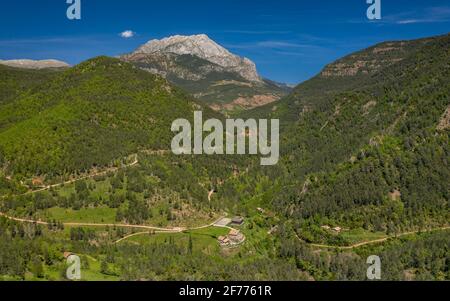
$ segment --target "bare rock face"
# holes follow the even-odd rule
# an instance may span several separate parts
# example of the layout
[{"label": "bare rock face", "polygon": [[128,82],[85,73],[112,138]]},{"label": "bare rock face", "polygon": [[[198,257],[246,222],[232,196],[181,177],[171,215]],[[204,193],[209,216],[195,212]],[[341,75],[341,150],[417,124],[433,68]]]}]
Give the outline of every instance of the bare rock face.
[{"label": "bare rock face", "polygon": [[64,62],[56,60],[36,60],[21,59],[17,60],[0,60],[0,64],[8,66],[17,68],[32,69],[37,69],[58,68],[65,68],[70,67],[70,65]]},{"label": "bare rock face", "polygon": [[170,53],[180,55],[193,55],[217,65],[225,69],[229,72],[233,72],[237,73],[245,79],[254,82],[261,82],[262,80],[258,74],[256,69],[256,65],[250,60],[246,58],[242,58],[233,54],[226,49],[210,39],[207,35],[201,34],[202,35],[186,36],[174,36],[162,39],[163,40],[152,40],[137,49],[133,54],[165,54]]},{"label": "bare rock face", "polygon": [[162,76],[170,82],[186,91],[200,101],[207,103],[211,108],[225,112],[248,109],[266,104],[277,100],[286,95],[291,91],[290,87],[263,78],[259,76],[255,65],[251,60],[235,55],[209,38],[206,34],[190,36],[174,36],[158,40],[152,40],[140,47],[132,53],[120,56],[120,59],[148,72]]},{"label": "bare rock face", "polygon": [[449,105],[446,110],[439,123],[437,129],[441,131],[447,130],[450,129],[450,105]]}]

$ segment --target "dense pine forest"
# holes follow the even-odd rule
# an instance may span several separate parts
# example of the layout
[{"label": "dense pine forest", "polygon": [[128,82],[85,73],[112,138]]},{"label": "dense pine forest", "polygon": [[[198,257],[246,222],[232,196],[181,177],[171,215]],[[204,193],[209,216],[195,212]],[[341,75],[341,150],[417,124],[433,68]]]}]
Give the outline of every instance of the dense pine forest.
[{"label": "dense pine forest", "polygon": [[[178,118],[192,119],[194,110],[203,110],[206,117],[225,117],[201,105],[185,92],[158,76],[150,74],[118,59],[98,57],[71,68],[59,70],[26,70],[0,66],[0,280],[64,280],[67,267],[63,255],[69,252],[80,256],[85,280],[366,280],[367,257],[376,253],[383,261],[383,280],[450,280],[449,220],[450,176],[449,112],[450,108],[450,34],[421,40],[383,43],[348,56],[325,67],[322,73],[296,87],[290,95],[275,103],[241,113],[243,118],[278,118],[281,123],[281,160],[277,166],[261,167],[256,156],[176,156],[170,153],[171,123]],[[244,243],[235,248],[223,248],[218,242],[230,229],[213,226],[219,218],[237,216],[246,220],[235,227],[247,237]],[[180,229],[169,233],[149,228]]]},{"label": "dense pine forest", "polygon": [[[413,228],[418,229],[427,225],[445,225],[449,219],[448,203],[449,197],[449,140],[447,112],[449,107],[450,82],[449,47],[450,39],[448,35],[432,39],[427,39],[409,42],[385,43],[347,57],[325,68],[322,74],[298,87],[291,96],[274,106],[257,109],[256,115],[267,113],[282,120],[292,120],[285,124],[284,140],[282,144],[284,153],[282,182],[272,205],[294,223],[298,234],[307,241],[316,241],[346,244],[345,240],[339,239],[320,226],[329,225],[394,233]],[[353,76],[345,75],[355,62],[369,61],[375,71],[362,69]],[[388,56],[383,49],[389,49]]]}]

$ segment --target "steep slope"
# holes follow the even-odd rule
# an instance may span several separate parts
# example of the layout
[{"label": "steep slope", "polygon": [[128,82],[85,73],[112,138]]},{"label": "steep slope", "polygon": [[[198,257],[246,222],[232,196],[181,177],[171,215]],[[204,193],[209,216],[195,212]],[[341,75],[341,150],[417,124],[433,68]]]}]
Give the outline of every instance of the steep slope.
[{"label": "steep slope", "polygon": [[45,175],[50,177],[89,169],[94,166],[101,166],[136,152],[138,148],[161,149],[169,149],[172,136],[170,129],[173,121],[178,118],[192,118],[194,109],[202,108],[182,92],[172,86],[163,78],[150,74],[120,60],[104,57],[100,57],[85,62],[62,73],[41,85],[39,89],[22,94],[12,102],[0,106],[0,157],[7,172],[15,177]]},{"label": "steep slope", "polygon": [[383,78],[385,70],[386,72],[390,66],[400,66],[418,51],[428,44],[436,41],[436,39],[443,39],[446,37],[436,37],[409,41],[387,42],[381,43],[349,55],[338,60],[328,65],[316,76],[294,88],[291,94],[277,102],[251,110],[242,113],[243,116],[278,116],[287,123],[297,122],[304,112],[314,108],[329,103],[334,94],[341,92],[356,91],[376,91],[380,86],[388,81],[392,83],[396,79],[392,77],[392,74],[386,74],[390,77]]},{"label": "steep slope", "polygon": [[373,231],[394,231],[446,223],[449,219],[448,205],[450,194],[448,184],[450,155],[448,126],[445,126],[450,103],[450,35],[420,40],[384,43],[354,54],[326,67],[320,75],[297,87],[291,95],[277,103],[245,113],[248,116],[279,118],[283,125],[281,146],[283,158],[277,178],[283,179],[272,205],[292,222],[298,233],[305,240],[344,244],[348,243],[342,236],[338,236],[320,227],[329,224],[353,229],[360,228]]},{"label": "steep slope", "polygon": [[286,94],[289,88],[263,79],[258,75],[255,64],[247,58],[241,58],[233,54],[204,35],[194,36],[175,36],[160,40],[152,40],[142,46],[132,53],[121,57],[125,61],[130,62],[143,69],[163,76],[176,85],[181,87],[216,110],[230,111],[254,108],[277,100]]}]

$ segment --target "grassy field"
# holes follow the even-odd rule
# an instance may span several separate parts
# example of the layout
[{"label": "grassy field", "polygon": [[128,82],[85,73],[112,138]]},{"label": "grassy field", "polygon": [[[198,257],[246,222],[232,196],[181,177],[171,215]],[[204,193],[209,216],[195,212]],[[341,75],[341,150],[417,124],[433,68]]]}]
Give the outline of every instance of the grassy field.
[{"label": "grassy field", "polygon": [[115,223],[116,209],[106,207],[90,208],[84,208],[77,210],[54,207],[42,212],[42,215],[48,220],[52,220],[54,219],[61,222],[66,223]]},{"label": "grassy field", "polygon": [[[185,202],[180,202],[181,208],[174,210],[173,203],[170,199],[171,197],[175,199],[180,196],[176,192],[170,191],[160,191],[151,197],[158,196],[154,198],[146,198],[143,193],[135,193],[134,195],[138,201],[142,202],[149,203],[150,218],[142,223],[149,226],[162,227],[197,227],[210,223],[215,219],[219,218],[219,214],[210,212],[205,210],[199,210],[193,207],[192,204]],[[112,223],[127,223],[126,221],[116,222],[116,215],[119,209],[107,209],[109,200],[112,196],[111,189],[111,178],[105,177],[104,180],[95,181],[94,179],[84,180],[90,188],[89,198],[96,200],[95,206],[100,205],[99,207],[91,208],[85,208],[77,211],[55,207],[40,212],[38,217],[43,219],[50,220],[55,219],[62,222]],[[76,194],[75,184],[73,183],[56,188],[56,192],[60,197],[69,198]],[[129,201],[126,197],[128,179],[125,175],[123,187],[116,190],[116,194],[125,197],[125,201],[120,205],[119,210],[123,212],[128,210],[129,205]],[[156,183],[154,177],[147,176],[146,179],[151,185]],[[175,218],[172,220],[168,220],[168,214],[169,210]]]},{"label": "grassy field", "polygon": [[387,237],[386,233],[380,232],[370,232],[363,229],[353,229],[349,231],[345,231],[340,234],[341,236],[352,244],[368,241],[380,239]]},{"label": "grassy field", "polygon": [[[111,275],[106,275],[101,272],[100,263],[97,259],[87,256],[80,255],[81,261],[86,260],[89,262],[87,264],[82,262],[81,275],[81,281],[117,281],[121,279],[117,276]],[[45,274],[47,279],[52,280],[61,280],[62,272],[57,270],[53,268],[45,267]],[[40,280],[38,279],[32,278],[27,280]]]},{"label": "grassy field", "polygon": [[126,240],[121,242],[122,244],[127,243],[135,243],[143,245],[147,244],[160,243],[158,244],[166,243],[172,240],[174,243],[184,246],[188,246],[190,237],[191,237],[194,250],[200,251],[210,255],[217,254],[220,249],[217,239],[219,236],[228,234],[229,230],[224,228],[210,227],[204,229],[171,234],[160,233],[152,235],[148,234],[144,234],[132,237]]}]

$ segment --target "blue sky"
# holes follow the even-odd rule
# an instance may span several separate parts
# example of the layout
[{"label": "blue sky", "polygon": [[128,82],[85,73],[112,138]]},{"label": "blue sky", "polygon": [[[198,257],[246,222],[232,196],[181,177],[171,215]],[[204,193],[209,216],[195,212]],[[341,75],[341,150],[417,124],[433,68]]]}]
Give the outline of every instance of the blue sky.
[{"label": "blue sky", "polygon": [[[177,34],[186,35],[204,33],[236,54],[250,58],[257,64],[259,72],[265,77],[286,83],[299,83],[318,73],[325,65],[347,54],[386,40],[410,39],[446,33],[450,32],[450,0],[382,0],[382,21],[369,21],[366,16],[367,5],[365,0],[278,0],[274,1],[256,0],[166,0],[162,1],[136,0],[82,0],[82,20],[72,22],[66,18],[67,0],[36,0],[28,1],[4,0],[0,7],[0,59],[28,58],[33,59],[59,59],[74,64],[98,55],[114,56],[132,51],[140,45],[151,39]],[[130,38],[122,38],[119,33],[130,30],[136,34]]]}]

